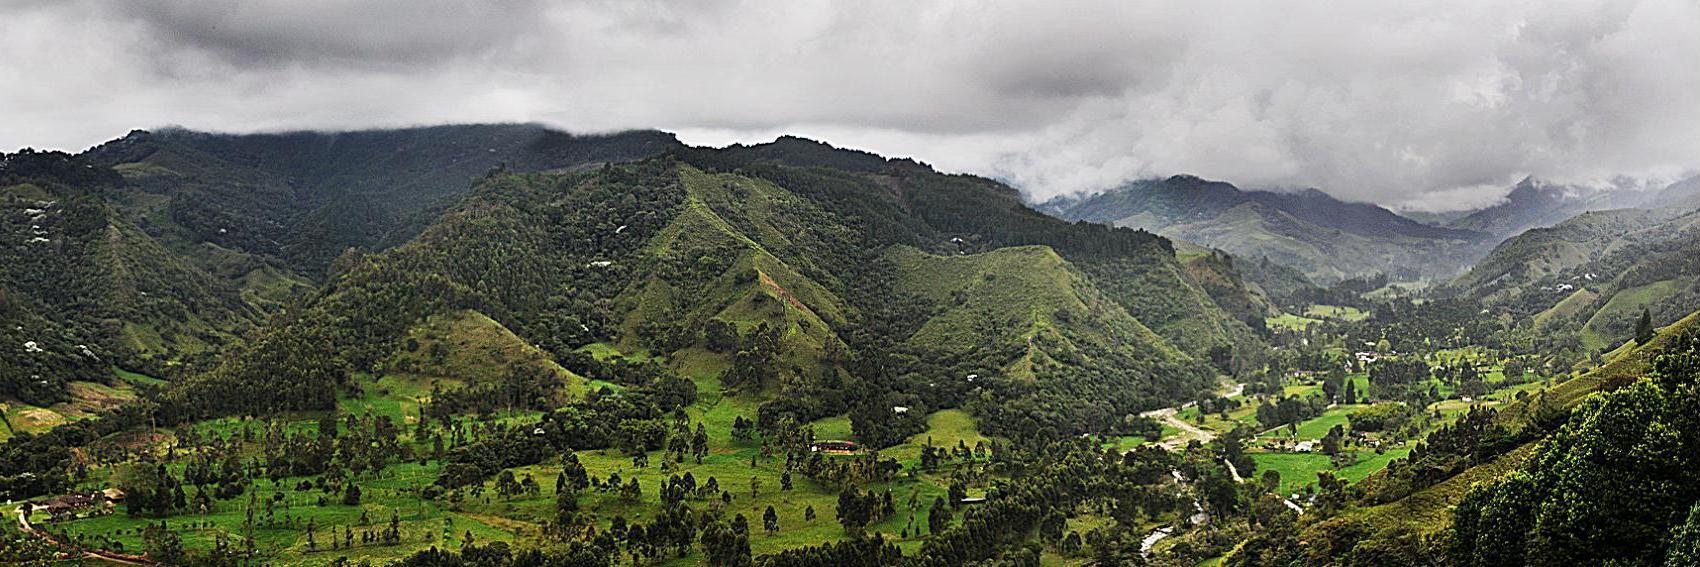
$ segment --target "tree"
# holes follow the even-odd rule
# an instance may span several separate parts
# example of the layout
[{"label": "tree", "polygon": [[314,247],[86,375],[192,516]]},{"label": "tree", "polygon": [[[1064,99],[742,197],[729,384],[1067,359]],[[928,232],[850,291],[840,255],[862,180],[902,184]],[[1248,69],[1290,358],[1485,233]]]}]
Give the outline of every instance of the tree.
[{"label": "tree", "polygon": [[763,524],[766,531],[771,535],[779,531],[779,518],[774,508],[770,505],[766,509],[763,515]]},{"label": "tree", "polygon": [[852,488],[846,488],[839,495],[837,511],[837,519],[847,532],[857,532],[871,521],[872,511],[865,499]]},{"label": "tree", "polygon": [[1643,308],[1638,321],[1635,327],[1634,341],[1639,345],[1645,345],[1653,339],[1654,335],[1654,330],[1650,312],[1647,308]]},{"label": "tree", "polygon": [[568,487],[568,489],[557,493],[556,498],[556,517],[555,521],[557,525],[564,526],[569,525],[575,522],[579,508],[576,491]]},{"label": "tree", "polygon": [[1674,529],[1665,555],[1665,566],[1670,567],[1700,565],[1700,502],[1691,507],[1685,522]]},{"label": "tree", "polygon": [[[186,557],[180,536],[175,532],[166,527],[163,521],[159,525],[149,524],[143,528],[142,535],[145,550],[149,558],[159,563],[169,565],[182,564]],[[313,548],[311,524],[309,524],[308,538],[309,548]]]},{"label": "tree", "polygon": [[942,497],[936,497],[930,509],[927,521],[928,527],[930,533],[937,534],[949,527],[953,517],[951,508]]},{"label": "tree", "polygon": [[361,498],[361,491],[359,487],[356,483],[350,482],[343,495],[342,502],[345,505],[354,506],[359,505]]},{"label": "tree", "polygon": [[719,520],[710,522],[702,528],[700,540],[710,565],[719,566],[746,566],[751,564],[750,550],[747,536],[740,533],[734,528]]}]

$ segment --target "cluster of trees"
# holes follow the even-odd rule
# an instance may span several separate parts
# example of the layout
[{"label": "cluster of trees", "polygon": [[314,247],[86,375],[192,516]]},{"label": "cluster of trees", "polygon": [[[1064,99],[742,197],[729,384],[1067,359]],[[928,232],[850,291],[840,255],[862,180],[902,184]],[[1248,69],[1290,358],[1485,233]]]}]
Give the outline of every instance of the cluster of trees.
[{"label": "cluster of trees", "polygon": [[1427,363],[1415,356],[1400,356],[1380,359],[1368,366],[1368,379],[1378,399],[1403,401],[1415,406],[1426,406],[1427,402],[1437,397],[1432,391],[1435,386],[1427,383],[1431,376],[1431,370]]},{"label": "cluster of trees", "polygon": [[1393,431],[1401,428],[1414,417],[1412,409],[1404,403],[1398,402],[1385,402],[1372,405],[1354,412],[1348,416],[1349,422],[1353,431],[1360,432],[1370,432]]},{"label": "cluster of trees", "polygon": [[1256,418],[1259,424],[1266,429],[1271,429],[1285,425],[1296,424],[1321,414],[1326,411],[1330,403],[1325,396],[1294,396],[1287,396],[1265,402],[1257,407]]},{"label": "cluster of trees", "polygon": [[1496,483],[1474,487],[1454,511],[1451,559],[1462,565],[1546,565],[1621,562],[1652,565],[1681,565],[1695,557],[1695,502],[1700,502],[1699,441],[1677,432],[1696,431],[1700,421],[1700,334],[1686,333],[1671,342],[1655,359],[1650,377],[1620,390],[1589,398],[1572,412],[1572,417],[1521,468]]}]

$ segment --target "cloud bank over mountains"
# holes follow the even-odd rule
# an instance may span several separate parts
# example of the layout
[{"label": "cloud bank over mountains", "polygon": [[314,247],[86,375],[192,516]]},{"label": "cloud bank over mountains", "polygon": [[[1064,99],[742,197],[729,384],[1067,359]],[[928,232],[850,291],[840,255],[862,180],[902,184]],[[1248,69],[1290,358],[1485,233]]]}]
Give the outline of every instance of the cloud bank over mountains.
[{"label": "cloud bank over mountains", "polygon": [[0,149],[30,146],[77,150],[137,127],[172,125],[223,131],[359,128],[478,121],[536,121],[579,132],[662,127],[693,143],[759,142],[787,132],[1007,180],[1039,198],[1183,172],[1254,187],[1318,187],[1344,199],[1435,209],[1489,204],[1524,174],[1571,182],[1674,178],[1700,166],[1700,4],[1687,0],[1579,2],[1033,2],[678,3],[408,0],[223,1],[24,0],[0,6]]}]

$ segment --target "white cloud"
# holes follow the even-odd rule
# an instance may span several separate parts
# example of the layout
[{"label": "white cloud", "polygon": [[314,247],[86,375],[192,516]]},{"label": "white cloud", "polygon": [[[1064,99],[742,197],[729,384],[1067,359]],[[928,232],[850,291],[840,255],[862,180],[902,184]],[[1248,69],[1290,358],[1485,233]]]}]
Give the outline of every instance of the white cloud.
[{"label": "white cloud", "polygon": [[1133,178],[1186,172],[1252,186],[1317,186],[1344,198],[1427,207],[1502,188],[1530,172],[1557,180],[1672,175],[1700,164],[1700,5],[1686,0],[1627,2],[1275,2],[817,3],[511,2],[478,4],[447,0],[286,2],[73,0],[25,2],[0,5],[0,146],[80,149],[134,128],[172,124],[223,131],[364,127],[475,121],[541,121],[579,132],[651,127],[679,131],[688,142],[760,141],[791,132],[1007,180],[1038,196],[1109,187]]}]

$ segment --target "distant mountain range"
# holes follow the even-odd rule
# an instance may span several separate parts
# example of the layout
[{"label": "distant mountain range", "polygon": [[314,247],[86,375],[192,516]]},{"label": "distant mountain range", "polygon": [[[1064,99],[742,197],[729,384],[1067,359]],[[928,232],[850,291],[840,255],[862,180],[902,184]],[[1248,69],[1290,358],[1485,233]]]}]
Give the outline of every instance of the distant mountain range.
[{"label": "distant mountain range", "polygon": [[[1530,229],[1502,242],[1470,270],[1447,285],[1448,291],[1474,298],[1521,319],[1527,319],[1550,336],[1576,336],[1581,342],[1575,347],[1598,351],[1621,342],[1641,309],[1650,310],[1657,325],[1671,322],[1689,313],[1700,299],[1700,203],[1692,202],[1700,178],[1691,178],[1644,197],[1648,207],[1584,212],[1549,227]],[[1560,329],[1579,333],[1558,333]]]},{"label": "distant mountain range", "polygon": [[1315,189],[1292,192],[1244,190],[1231,184],[1179,174],[1169,178],[1138,181],[1098,194],[1057,197],[1038,205],[1040,209],[1065,219],[1141,228],[1249,258],[1264,258],[1297,269],[1317,283],[1326,284],[1351,277],[1380,273],[1397,280],[1448,280],[1483,257],[1501,242],[1531,229],[1554,226],[1582,213],[1636,207],[1700,208],[1700,178],[1689,179],[1659,191],[1608,189],[1551,183],[1532,177],[1519,181],[1499,204],[1471,211],[1402,215],[1373,204],[1343,202]]},{"label": "distant mountain range", "polygon": [[1423,224],[1372,204],[1343,202],[1315,189],[1292,193],[1241,190],[1229,183],[1205,180],[1194,176],[1180,175],[1164,179],[1140,181],[1087,197],[1063,197],[1043,203],[1039,208],[1065,219],[1134,227],[1216,248],[1247,258],[1265,258],[1297,269],[1316,282],[1327,283],[1381,272],[1407,280],[1451,274],[1465,267],[1471,258],[1454,252],[1489,238],[1484,232]]},{"label": "distant mountain range", "polygon": [[1479,210],[1447,223],[1448,227],[1490,234],[1502,240],[1533,228],[1550,227],[1584,212],[1634,207],[1644,203],[1649,196],[1640,191],[1599,189],[1574,185],[1555,184],[1533,177],[1527,177],[1513,187],[1503,202]]}]

